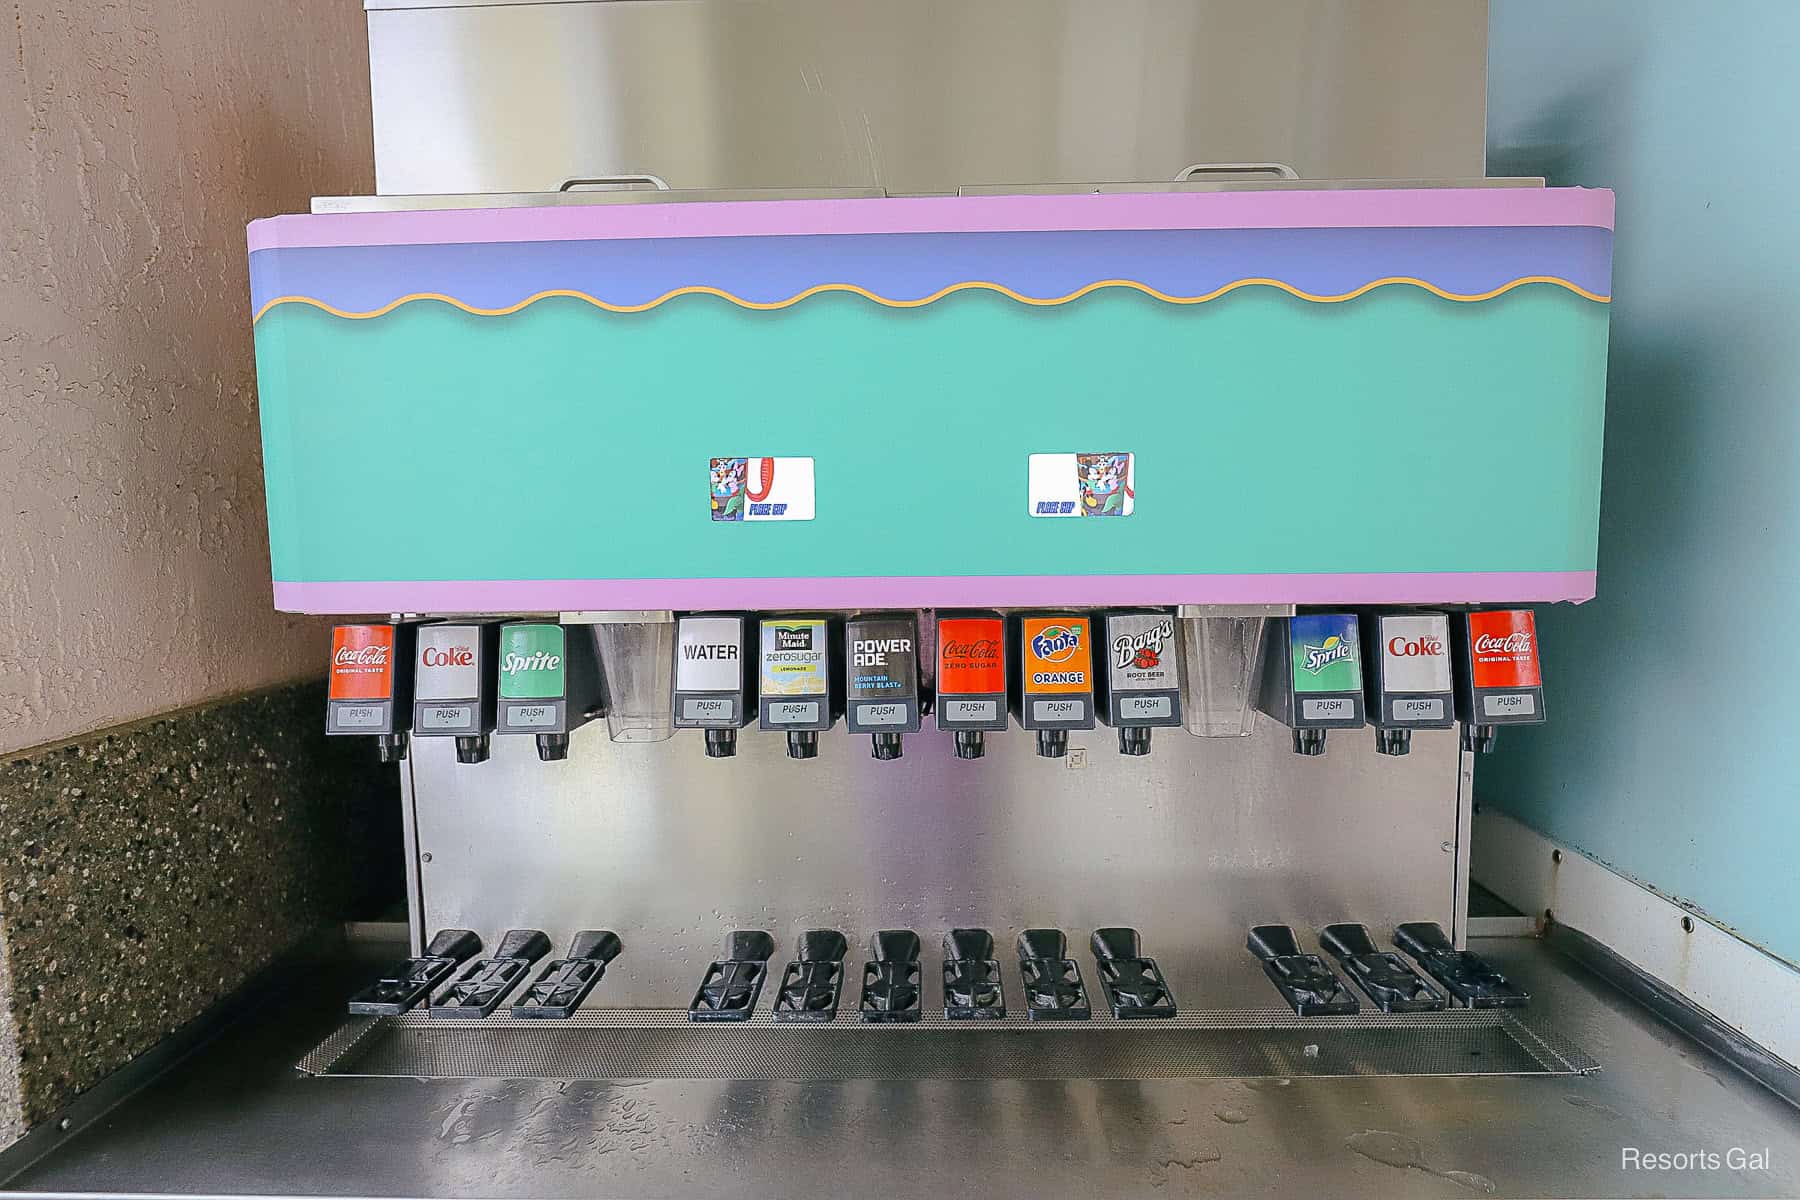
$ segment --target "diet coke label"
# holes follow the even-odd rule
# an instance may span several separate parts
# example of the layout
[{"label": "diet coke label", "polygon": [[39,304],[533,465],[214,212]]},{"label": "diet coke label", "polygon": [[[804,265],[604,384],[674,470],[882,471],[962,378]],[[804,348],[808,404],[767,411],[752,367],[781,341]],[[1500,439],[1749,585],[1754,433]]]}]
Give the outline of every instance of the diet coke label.
[{"label": "diet coke label", "polygon": [[1471,613],[1467,617],[1470,652],[1471,682],[1476,689],[1539,687],[1541,683],[1534,615],[1530,610],[1497,610]]},{"label": "diet coke label", "polygon": [[481,627],[470,625],[429,625],[419,628],[416,655],[415,700],[468,700],[481,696],[480,671]]},{"label": "diet coke label", "polygon": [[1388,693],[1448,693],[1453,687],[1447,615],[1438,613],[1381,616],[1378,627],[1382,687]]},{"label": "diet coke label", "polygon": [[387,700],[393,696],[393,662],[395,629],[388,625],[344,625],[333,630],[333,649],[329,679],[328,696],[330,700]]}]

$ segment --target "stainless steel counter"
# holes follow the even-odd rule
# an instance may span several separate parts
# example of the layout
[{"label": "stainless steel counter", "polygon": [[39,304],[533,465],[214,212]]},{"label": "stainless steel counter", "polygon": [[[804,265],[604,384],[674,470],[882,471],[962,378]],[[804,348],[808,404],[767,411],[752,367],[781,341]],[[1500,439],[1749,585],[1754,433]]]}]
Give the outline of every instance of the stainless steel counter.
[{"label": "stainless steel counter", "polygon": [[[1534,991],[1534,1011],[1605,1065],[1590,1077],[1374,1078],[794,1082],[481,1080],[300,1077],[291,1066],[339,1022],[341,996],[369,964],[339,963],[290,1000],[236,1029],[10,1182],[27,1191],[490,1196],[894,1195],[1093,1196],[1210,1194],[1273,1190],[1289,1196],[1560,1195],[1764,1196],[1800,1194],[1800,1114],[1536,942],[1486,940],[1475,945]],[[1688,1172],[1621,1171],[1623,1147],[1660,1152],[1767,1150],[1769,1168]]]}]

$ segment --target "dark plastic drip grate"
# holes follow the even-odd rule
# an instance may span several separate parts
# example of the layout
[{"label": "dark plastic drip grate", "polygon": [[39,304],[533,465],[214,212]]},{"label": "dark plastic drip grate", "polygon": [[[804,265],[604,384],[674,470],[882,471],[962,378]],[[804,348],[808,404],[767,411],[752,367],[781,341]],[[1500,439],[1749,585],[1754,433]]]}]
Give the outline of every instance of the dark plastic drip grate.
[{"label": "dark plastic drip grate", "polygon": [[416,1012],[397,1017],[352,1018],[297,1066],[312,1075],[459,1078],[790,1080],[1152,1079],[1194,1077],[1263,1077],[1565,1075],[1596,1072],[1600,1065],[1558,1035],[1507,1010],[1461,1010],[1424,1014],[1367,1013],[1352,1017],[1301,1018],[1282,1010],[1185,1013],[1156,1023],[1118,1022],[1108,1015],[1080,1025],[1031,1024],[1021,1013],[985,1022],[951,1021],[928,1009],[916,1025],[866,1025],[847,1015],[823,1026],[777,1023],[764,1011],[742,1024],[692,1025],[684,1011],[588,1009],[558,1022],[513,1020],[503,1012],[478,1023],[450,1027]]}]

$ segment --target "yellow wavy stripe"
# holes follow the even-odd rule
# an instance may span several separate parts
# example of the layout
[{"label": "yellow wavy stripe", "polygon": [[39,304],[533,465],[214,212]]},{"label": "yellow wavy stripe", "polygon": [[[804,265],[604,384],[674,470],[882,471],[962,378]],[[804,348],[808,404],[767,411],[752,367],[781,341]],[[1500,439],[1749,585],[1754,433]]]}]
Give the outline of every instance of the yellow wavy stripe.
[{"label": "yellow wavy stripe", "polygon": [[1559,276],[1537,275],[1517,278],[1489,291],[1472,294],[1453,293],[1414,276],[1382,277],[1343,294],[1314,294],[1273,278],[1259,277],[1236,280],[1204,294],[1188,297],[1171,295],[1136,281],[1123,279],[1099,280],[1061,297],[1040,298],[1023,295],[1004,285],[987,281],[968,281],[949,285],[925,297],[908,300],[889,299],[854,284],[830,283],[815,285],[785,299],[771,302],[752,301],[707,284],[677,288],[649,301],[633,305],[614,304],[578,290],[554,289],[539,292],[501,309],[476,307],[444,293],[426,292],[408,294],[370,311],[346,311],[309,296],[291,295],[272,298],[254,315],[257,322],[274,308],[287,304],[305,304],[348,319],[372,319],[411,302],[430,300],[448,304],[476,316],[504,316],[548,298],[576,298],[611,313],[634,313],[650,310],[682,295],[711,295],[753,311],[785,309],[817,294],[832,292],[852,293],[889,308],[919,308],[957,292],[974,289],[996,292],[1024,305],[1055,306],[1069,303],[1098,290],[1118,288],[1134,290],[1171,304],[1190,305],[1208,302],[1240,288],[1254,286],[1272,287],[1317,304],[1347,302],[1383,286],[1409,285],[1455,302],[1476,302],[1491,299],[1528,284],[1548,284],[1561,287],[1597,303],[1610,303],[1610,295],[1597,294]]}]

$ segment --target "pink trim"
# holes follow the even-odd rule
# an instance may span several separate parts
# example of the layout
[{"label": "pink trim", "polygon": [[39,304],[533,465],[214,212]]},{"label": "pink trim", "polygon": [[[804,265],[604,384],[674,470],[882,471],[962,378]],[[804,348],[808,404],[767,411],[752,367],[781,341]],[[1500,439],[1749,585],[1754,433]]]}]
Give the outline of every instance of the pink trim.
[{"label": "pink trim", "polygon": [[304,247],[783,235],[1098,230],[1545,226],[1614,226],[1614,196],[1610,190],[1573,188],[1441,188],[1425,189],[1035,195],[668,203],[276,216],[249,224],[249,250]]},{"label": "pink trim", "polygon": [[1381,604],[1585,601],[1595,597],[1594,571],[1530,572],[974,577],[492,581],[274,582],[275,607],[282,611],[325,614],[393,613],[519,613],[587,610],[735,608],[743,609],[1017,607],[1201,604]]}]

